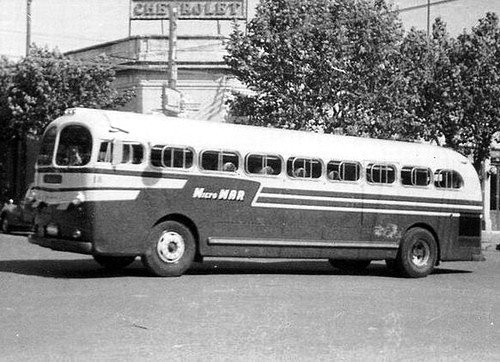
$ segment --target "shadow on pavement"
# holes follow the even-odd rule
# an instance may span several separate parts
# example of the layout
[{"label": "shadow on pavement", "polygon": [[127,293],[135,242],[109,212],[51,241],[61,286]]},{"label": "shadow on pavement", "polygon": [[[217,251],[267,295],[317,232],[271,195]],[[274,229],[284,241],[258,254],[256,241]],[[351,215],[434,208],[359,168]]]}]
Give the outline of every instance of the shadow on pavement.
[{"label": "shadow on pavement", "polygon": [[[377,262],[373,263],[365,270],[358,272],[346,272],[335,269],[326,261],[321,260],[277,261],[250,261],[246,260],[210,260],[200,264],[196,264],[185,274],[190,275],[220,275],[267,274],[312,275],[332,275],[381,277],[400,278],[397,274],[386,267],[384,263]],[[37,276],[49,278],[80,279],[91,279],[125,277],[150,277],[151,275],[142,265],[138,258],[131,266],[119,271],[110,271],[100,267],[97,263],[90,259],[59,260],[55,259],[39,260],[12,260],[0,261],[0,272]],[[445,268],[436,268],[433,274],[438,275],[471,273],[471,271]]]}]

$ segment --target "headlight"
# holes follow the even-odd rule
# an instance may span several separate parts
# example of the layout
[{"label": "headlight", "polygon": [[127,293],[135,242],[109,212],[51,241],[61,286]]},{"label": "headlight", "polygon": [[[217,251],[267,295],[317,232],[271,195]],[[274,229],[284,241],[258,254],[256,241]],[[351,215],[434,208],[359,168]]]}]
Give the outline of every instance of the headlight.
[{"label": "headlight", "polygon": [[84,196],[83,192],[79,192],[76,197],[72,200],[72,204],[76,206],[78,206],[84,202],[85,200],[85,194]]}]

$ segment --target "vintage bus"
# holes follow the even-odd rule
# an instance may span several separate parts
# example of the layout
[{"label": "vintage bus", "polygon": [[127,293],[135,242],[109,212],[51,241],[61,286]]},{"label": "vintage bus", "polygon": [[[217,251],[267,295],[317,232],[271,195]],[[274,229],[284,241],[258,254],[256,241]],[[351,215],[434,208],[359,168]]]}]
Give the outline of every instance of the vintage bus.
[{"label": "vintage bus", "polygon": [[349,270],[365,269],[372,260],[385,260],[388,267],[407,277],[422,277],[428,275],[440,261],[472,261],[481,259],[481,227],[482,197],[477,174],[468,159],[449,149],[425,144],[380,140],[193,120],[154,115],[75,108],[51,123],[44,133],[36,166],[35,194],[37,211],[31,243],[58,250],[92,255],[97,262],[108,268],[126,268],[138,255],[153,274],[161,276],[178,276],[205,257],[303,258],[328,259],[334,267]]}]

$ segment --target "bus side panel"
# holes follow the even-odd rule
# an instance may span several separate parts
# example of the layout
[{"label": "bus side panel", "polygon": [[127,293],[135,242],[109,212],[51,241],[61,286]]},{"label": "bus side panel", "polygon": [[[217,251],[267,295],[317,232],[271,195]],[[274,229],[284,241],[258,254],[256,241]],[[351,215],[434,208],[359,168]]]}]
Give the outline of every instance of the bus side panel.
[{"label": "bus side panel", "polygon": [[441,250],[441,261],[461,261],[482,260],[481,247],[481,213],[464,213],[457,217],[453,218],[451,222],[451,226],[447,232],[448,235],[447,242],[442,245]]}]

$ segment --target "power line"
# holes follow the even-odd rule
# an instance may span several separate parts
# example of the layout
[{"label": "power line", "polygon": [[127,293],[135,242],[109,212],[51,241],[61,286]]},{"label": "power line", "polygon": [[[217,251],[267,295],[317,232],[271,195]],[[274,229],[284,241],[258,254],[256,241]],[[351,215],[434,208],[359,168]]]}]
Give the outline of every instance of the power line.
[{"label": "power line", "polygon": [[417,5],[409,7],[398,9],[390,12],[398,12],[398,13],[411,11],[423,8],[426,8],[431,7],[437,5],[453,2],[457,1],[459,0],[442,0],[434,2],[425,4]]}]

